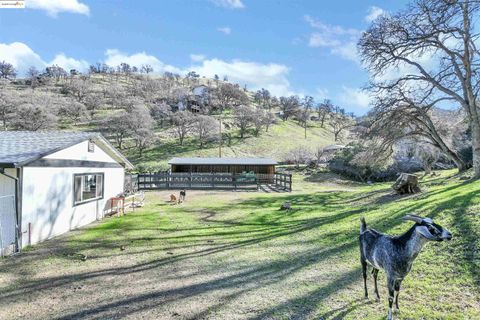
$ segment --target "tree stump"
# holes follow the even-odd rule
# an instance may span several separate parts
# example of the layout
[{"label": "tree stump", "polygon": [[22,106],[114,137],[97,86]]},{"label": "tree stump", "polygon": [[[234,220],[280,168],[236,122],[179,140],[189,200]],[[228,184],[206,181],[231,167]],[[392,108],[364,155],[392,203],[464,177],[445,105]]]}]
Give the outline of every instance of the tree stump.
[{"label": "tree stump", "polygon": [[418,178],[416,175],[405,173],[401,173],[395,183],[392,187],[398,194],[412,194],[417,193],[421,191],[419,186],[418,185]]}]

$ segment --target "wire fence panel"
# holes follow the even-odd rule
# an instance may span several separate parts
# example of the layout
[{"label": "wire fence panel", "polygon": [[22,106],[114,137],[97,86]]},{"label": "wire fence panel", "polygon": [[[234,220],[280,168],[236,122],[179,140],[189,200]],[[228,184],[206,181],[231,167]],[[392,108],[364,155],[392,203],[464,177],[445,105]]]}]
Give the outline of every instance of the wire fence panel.
[{"label": "wire fence panel", "polygon": [[180,189],[230,189],[234,190],[239,189],[259,189],[260,185],[273,185],[280,190],[291,191],[292,185],[292,178],[290,174],[274,173],[276,174],[261,174],[247,173],[243,174],[221,173],[177,173],[162,172],[158,173],[141,173],[136,176],[137,182],[138,190]]},{"label": "wire fence panel", "polygon": [[5,256],[15,252],[16,244],[16,231],[17,227],[16,223],[15,200],[15,195],[8,195],[6,196],[1,196],[0,199],[0,252],[2,256]]}]

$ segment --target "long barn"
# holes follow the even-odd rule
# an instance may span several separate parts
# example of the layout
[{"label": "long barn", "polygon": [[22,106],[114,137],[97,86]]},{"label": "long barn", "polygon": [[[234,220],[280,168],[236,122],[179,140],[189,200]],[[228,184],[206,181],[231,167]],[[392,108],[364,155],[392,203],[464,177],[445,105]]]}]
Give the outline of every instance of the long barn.
[{"label": "long barn", "polygon": [[246,172],[252,172],[256,174],[268,174],[273,175],[275,172],[275,167],[278,163],[272,159],[264,158],[233,158],[229,157],[221,158],[209,158],[193,157],[191,158],[172,158],[169,162],[170,168],[172,173],[227,173],[240,174]]}]

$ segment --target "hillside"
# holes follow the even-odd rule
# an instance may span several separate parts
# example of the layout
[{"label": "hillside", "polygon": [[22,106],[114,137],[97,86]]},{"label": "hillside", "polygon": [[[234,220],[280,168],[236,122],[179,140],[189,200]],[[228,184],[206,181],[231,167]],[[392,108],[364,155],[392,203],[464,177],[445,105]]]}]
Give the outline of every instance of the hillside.
[{"label": "hillside", "polygon": [[[325,146],[334,143],[333,136],[330,131],[315,124],[311,126],[307,129],[307,139],[304,138],[304,129],[298,125],[295,121],[279,121],[270,127],[268,132],[264,132],[258,137],[249,135],[242,139],[235,135],[230,146],[224,141],[222,151],[222,156],[229,157],[269,157],[279,161],[283,161],[288,153],[297,147],[301,146],[313,152],[319,147]],[[190,157],[195,156],[218,157],[219,153],[219,142],[209,143],[207,147],[200,149],[197,142],[193,139],[189,139],[184,142],[183,147],[179,144],[177,139],[164,137],[152,148],[145,151],[141,157],[134,149],[129,149],[125,150],[127,157],[136,164],[139,169],[153,170],[166,168],[168,160],[173,157]],[[166,130],[158,130],[157,135],[164,136]]]},{"label": "hillside", "polygon": [[[169,159],[176,156],[218,156],[222,140],[222,156],[255,157],[269,157],[282,162],[293,149],[304,148],[313,153],[320,147],[334,143],[333,128],[327,119],[340,117],[327,107],[324,128],[320,126],[318,115],[323,105],[310,100],[309,111],[305,113],[305,102],[297,96],[275,97],[266,90],[250,91],[235,84],[213,79],[184,77],[173,75],[158,76],[116,72],[73,75],[42,74],[34,78],[0,82],[0,123],[5,130],[50,130],[97,131],[102,133],[130,159],[141,170],[165,170]],[[188,129],[182,146],[177,135],[179,111],[186,111],[189,119]],[[203,119],[207,123],[204,136],[200,143],[197,123]],[[219,132],[219,116],[223,120],[221,141]],[[307,138],[305,139],[302,120],[307,123]],[[241,139],[241,121],[249,122],[243,127],[244,133]],[[288,113],[286,122],[280,116]],[[342,135],[348,133],[346,128]]]}]

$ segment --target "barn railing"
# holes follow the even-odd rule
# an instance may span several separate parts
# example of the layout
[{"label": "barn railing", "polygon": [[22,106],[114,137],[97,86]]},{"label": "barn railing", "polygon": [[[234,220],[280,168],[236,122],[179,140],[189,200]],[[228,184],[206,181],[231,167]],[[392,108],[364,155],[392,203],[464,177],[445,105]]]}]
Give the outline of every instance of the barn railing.
[{"label": "barn railing", "polygon": [[262,185],[270,185],[282,190],[291,191],[292,182],[291,181],[291,175],[278,173],[272,174],[264,174],[244,173],[240,174],[224,173],[176,173],[161,172],[157,173],[139,173],[136,177],[136,185],[139,190],[179,189],[230,189],[234,190],[239,189],[258,189]]}]

